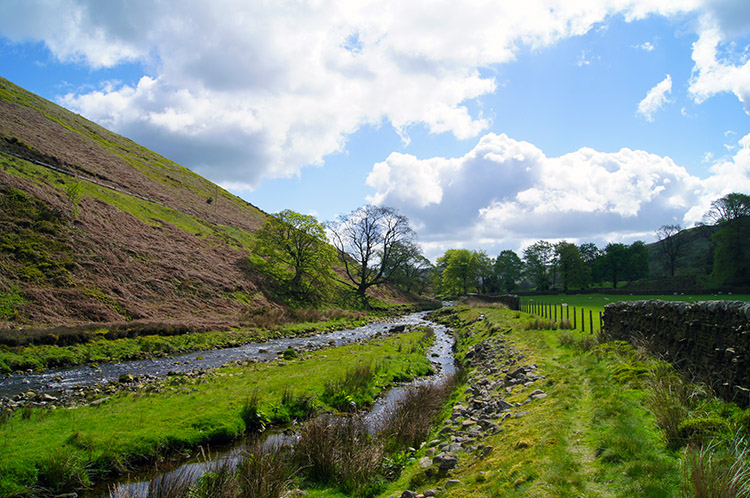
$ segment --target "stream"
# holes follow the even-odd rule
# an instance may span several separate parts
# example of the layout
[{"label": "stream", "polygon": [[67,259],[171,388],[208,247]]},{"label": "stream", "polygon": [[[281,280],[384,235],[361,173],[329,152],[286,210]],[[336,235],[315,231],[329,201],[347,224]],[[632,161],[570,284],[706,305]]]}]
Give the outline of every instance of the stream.
[{"label": "stream", "polygon": [[[419,312],[400,317],[396,321],[375,323],[354,329],[322,334],[315,337],[279,339],[260,344],[250,344],[237,348],[184,355],[160,366],[152,365],[153,361],[139,362],[129,362],[129,368],[118,368],[118,364],[101,366],[102,372],[96,377],[116,380],[123,372],[142,373],[135,365],[145,364],[151,372],[174,371],[180,366],[190,369],[221,365],[229,361],[251,359],[266,360],[276,358],[278,353],[289,347],[298,347],[308,345],[327,345],[333,340],[339,345],[352,341],[367,339],[401,325],[429,325],[435,330],[435,339],[427,354],[435,369],[437,375],[412,381],[392,388],[374,403],[373,407],[365,416],[365,421],[373,432],[378,428],[380,419],[387,410],[396,406],[409,388],[425,383],[434,382],[455,371],[452,347],[454,342],[448,327],[425,320],[426,312]],[[200,456],[173,465],[171,469],[152,470],[130,475],[115,482],[103,483],[82,496],[86,498],[108,498],[113,490],[125,491],[127,496],[147,497],[149,484],[152,480],[167,479],[171,476],[196,480],[213,465],[237,461],[245,449],[247,441],[241,440],[216,452],[212,451],[210,465]],[[271,429],[262,435],[265,444],[277,444],[291,441],[294,437],[288,435],[281,429]],[[75,378],[80,372],[66,371],[71,374],[62,378]],[[85,368],[81,368],[84,373],[82,379],[89,380]],[[59,371],[45,375],[62,375]],[[205,360],[196,360],[196,356],[203,356]],[[174,365],[175,361],[179,361],[181,365]],[[65,379],[66,384],[74,381]],[[192,362],[186,365],[186,358]]]},{"label": "stream", "polygon": [[250,343],[237,347],[194,352],[172,356],[114,363],[101,363],[95,367],[83,366],[61,369],[52,369],[39,373],[13,374],[0,380],[0,398],[13,396],[30,391],[55,395],[72,389],[117,382],[121,375],[139,375],[166,376],[171,373],[184,373],[198,369],[208,369],[218,367],[233,361],[251,360],[266,361],[275,359],[285,350],[290,347],[296,350],[305,349],[314,349],[331,345],[339,346],[351,342],[369,339],[378,334],[384,334],[395,326],[425,324],[424,317],[428,312],[416,312],[389,321],[375,322],[358,328],[327,332],[308,337],[293,337],[273,339],[266,342]]}]

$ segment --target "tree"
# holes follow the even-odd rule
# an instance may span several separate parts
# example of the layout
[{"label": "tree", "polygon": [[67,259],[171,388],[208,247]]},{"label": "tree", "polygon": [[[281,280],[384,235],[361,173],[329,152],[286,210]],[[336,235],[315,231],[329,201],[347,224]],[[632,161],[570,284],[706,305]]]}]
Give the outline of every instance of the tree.
[{"label": "tree", "polygon": [[618,281],[622,280],[626,272],[626,267],[628,263],[628,250],[627,246],[621,243],[609,243],[605,248],[605,268],[614,288],[616,290]]},{"label": "tree", "polygon": [[515,288],[517,283],[521,278],[523,270],[523,262],[517,254],[511,250],[503,250],[495,261],[494,272],[499,284],[505,291],[509,293]]},{"label": "tree", "polygon": [[298,298],[305,299],[310,297],[313,288],[322,286],[331,276],[331,266],[335,258],[333,250],[327,243],[324,226],[314,216],[304,215],[287,209],[267,218],[263,225],[255,232],[255,253],[275,263],[267,269],[278,280],[286,284],[289,292]]},{"label": "tree", "polygon": [[492,291],[496,287],[494,279],[494,274],[493,269],[494,261],[487,255],[485,251],[475,251],[474,253],[476,268],[476,277],[478,281],[478,286],[481,293],[487,293]]},{"label": "tree", "polygon": [[366,290],[373,286],[388,282],[403,262],[404,252],[397,250],[400,244],[411,241],[416,237],[409,225],[408,219],[392,208],[367,205],[351,212],[329,225],[332,240],[350,282],[343,282],[352,286],[363,301],[366,301]]},{"label": "tree", "polygon": [[641,278],[645,278],[649,276],[649,254],[648,249],[643,241],[634,241],[628,248],[627,266],[626,267],[625,278],[629,281],[637,280]]},{"label": "tree", "polygon": [[438,259],[438,267],[441,268],[441,289],[443,293],[450,294],[465,294],[476,289],[479,273],[479,269],[477,253],[466,249],[448,249],[442,257]]},{"label": "tree", "polygon": [[656,233],[660,251],[664,258],[665,264],[669,269],[671,277],[675,277],[675,272],[677,265],[677,260],[683,248],[683,244],[682,227],[678,224],[672,225],[664,225],[659,228]]},{"label": "tree", "polygon": [[560,271],[564,292],[568,291],[569,287],[583,288],[587,287],[590,281],[590,271],[586,265],[582,255],[579,249],[576,245],[565,241],[557,243],[554,247],[555,253],[557,257],[558,267]]},{"label": "tree", "polygon": [[747,242],[750,238],[750,196],[739,193],[732,193],[712,202],[710,211],[704,216],[704,220],[711,222],[718,228],[712,236],[714,251],[713,266],[711,277],[713,284],[719,286],[745,286],[750,285],[750,246]]},{"label": "tree", "polygon": [[421,250],[417,244],[412,241],[403,241],[394,245],[392,253],[399,255],[391,260],[402,262],[392,271],[392,281],[394,285],[407,292],[415,292],[422,295],[428,285],[432,276],[433,267],[429,260],[423,256]]},{"label": "tree", "polygon": [[549,289],[550,285],[550,268],[553,261],[554,251],[553,245],[543,239],[524,249],[523,258],[525,265],[525,270],[528,277],[534,284],[537,290],[543,291]]},{"label": "tree", "polygon": [[605,275],[604,266],[604,253],[593,243],[584,243],[579,246],[579,250],[589,273],[591,282],[596,283],[602,283]]},{"label": "tree", "polygon": [[750,216],[750,196],[740,193],[730,193],[723,197],[712,202],[709,210],[704,216],[704,221],[708,224],[716,225],[742,217]]}]

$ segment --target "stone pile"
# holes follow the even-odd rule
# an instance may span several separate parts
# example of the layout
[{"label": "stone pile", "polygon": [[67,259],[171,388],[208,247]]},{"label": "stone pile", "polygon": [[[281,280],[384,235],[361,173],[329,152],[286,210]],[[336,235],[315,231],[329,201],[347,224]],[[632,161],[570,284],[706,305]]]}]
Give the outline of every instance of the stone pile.
[{"label": "stone pile", "polygon": [[[438,438],[426,443],[425,456],[419,460],[419,465],[428,476],[447,477],[445,487],[461,484],[458,480],[450,479],[450,475],[463,458],[484,459],[496,449],[485,442],[487,438],[502,431],[502,422],[510,417],[519,418],[527,414],[523,409],[526,404],[546,398],[547,394],[536,385],[546,378],[537,372],[537,364],[523,364],[524,353],[518,351],[503,338],[498,336],[490,338],[475,345],[465,356],[466,367],[471,369],[465,401],[454,405],[451,416],[445,421]],[[418,498],[436,496],[443,488],[436,488],[418,492],[408,489],[400,495],[391,495],[391,498]],[[510,394],[529,390],[529,394],[522,402],[512,403],[504,399]]]}]

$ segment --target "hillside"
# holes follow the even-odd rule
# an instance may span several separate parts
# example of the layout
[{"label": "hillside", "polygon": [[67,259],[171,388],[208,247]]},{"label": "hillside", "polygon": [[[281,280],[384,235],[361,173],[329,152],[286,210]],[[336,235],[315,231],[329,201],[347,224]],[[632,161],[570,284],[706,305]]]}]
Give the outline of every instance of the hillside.
[{"label": "hillside", "polygon": [[245,316],[274,305],[263,292],[263,278],[247,263],[254,232],[268,215],[184,167],[0,78],[0,328],[140,320],[188,323],[212,327],[238,326]]}]

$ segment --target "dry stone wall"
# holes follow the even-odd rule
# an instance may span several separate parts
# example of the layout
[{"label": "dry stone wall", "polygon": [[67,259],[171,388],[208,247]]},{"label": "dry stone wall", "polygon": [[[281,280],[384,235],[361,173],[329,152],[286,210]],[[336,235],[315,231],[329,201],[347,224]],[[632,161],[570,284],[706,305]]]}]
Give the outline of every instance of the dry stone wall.
[{"label": "dry stone wall", "polygon": [[651,351],[710,386],[724,399],[735,402],[744,407],[750,406],[750,303],[735,301],[709,301],[693,303],[653,301],[621,302],[606,305],[603,319],[603,336],[609,340],[623,340],[642,343]]}]

